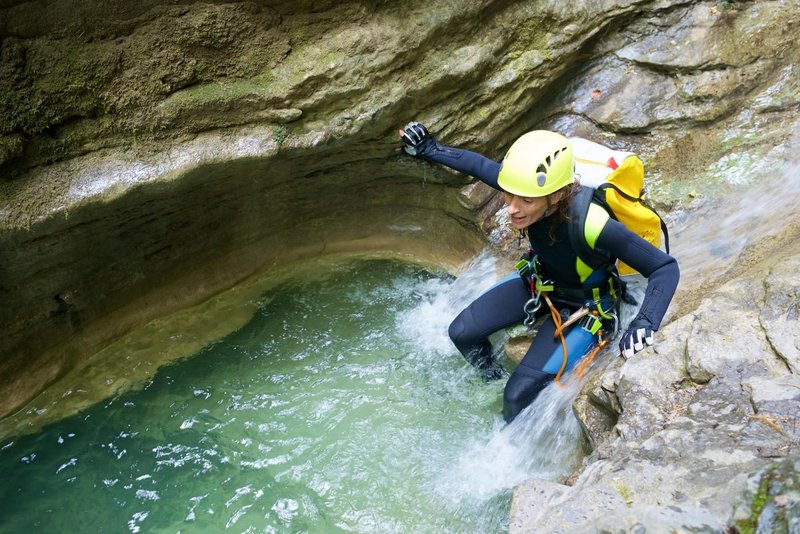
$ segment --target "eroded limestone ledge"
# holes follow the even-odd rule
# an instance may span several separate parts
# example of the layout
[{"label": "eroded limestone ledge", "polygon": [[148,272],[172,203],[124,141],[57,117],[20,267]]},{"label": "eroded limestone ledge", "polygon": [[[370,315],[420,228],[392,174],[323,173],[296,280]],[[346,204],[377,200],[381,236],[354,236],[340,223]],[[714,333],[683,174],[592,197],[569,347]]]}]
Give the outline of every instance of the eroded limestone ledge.
[{"label": "eroded limestone ledge", "polygon": [[[452,269],[484,247],[475,216],[459,192],[466,179],[390,152],[379,159],[341,161],[336,149],[315,147],[315,137],[304,146],[298,138],[294,148],[279,150],[270,130],[253,128],[230,137],[208,134],[176,146],[152,159],[135,159],[128,154],[93,155],[44,168],[39,175],[5,188],[13,206],[26,206],[29,211],[6,214],[6,227],[0,234],[3,279],[0,350],[0,415],[7,415],[104,346],[153,319],[199,303],[251,277],[304,258],[330,254],[381,254]],[[422,181],[415,176],[421,169],[429,175]]]}]

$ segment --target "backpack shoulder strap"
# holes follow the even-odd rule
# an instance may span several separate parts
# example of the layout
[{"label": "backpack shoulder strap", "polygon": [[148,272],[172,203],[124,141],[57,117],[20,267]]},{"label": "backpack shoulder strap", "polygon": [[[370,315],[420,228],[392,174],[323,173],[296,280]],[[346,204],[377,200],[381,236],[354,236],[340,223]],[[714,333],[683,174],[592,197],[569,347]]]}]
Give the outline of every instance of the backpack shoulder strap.
[{"label": "backpack shoulder strap", "polygon": [[581,279],[587,278],[593,271],[610,263],[610,258],[594,250],[597,239],[610,216],[603,202],[598,202],[599,198],[594,188],[582,187],[570,205],[570,220],[568,224],[568,232],[571,246],[580,260],[576,266]]}]

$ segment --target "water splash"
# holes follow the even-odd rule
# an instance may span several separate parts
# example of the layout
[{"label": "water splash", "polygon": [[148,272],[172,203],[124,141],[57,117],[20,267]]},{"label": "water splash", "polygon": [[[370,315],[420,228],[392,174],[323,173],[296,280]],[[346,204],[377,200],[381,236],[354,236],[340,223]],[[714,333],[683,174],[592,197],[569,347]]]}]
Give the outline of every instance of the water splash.
[{"label": "water splash", "polygon": [[487,250],[463,266],[460,275],[453,280],[433,279],[415,285],[411,290],[421,302],[417,307],[401,312],[398,316],[398,328],[404,337],[418,341],[416,352],[422,354],[433,353],[439,355],[453,354],[454,348],[447,334],[448,327],[457,314],[473,300],[492,285],[497,277],[495,259]]},{"label": "water splash", "polygon": [[[580,391],[583,380],[567,375],[561,385],[552,384],[544,390],[533,404],[520,413],[512,423],[506,425],[498,413],[485,433],[472,436],[463,443],[458,457],[438,467],[435,490],[448,508],[456,510],[492,500],[509,493],[515,486],[532,477],[553,480],[563,479],[576,468],[582,456],[580,445],[580,427],[572,411],[572,403]],[[451,281],[436,280],[417,288],[421,298],[420,304],[399,316],[399,327],[408,338],[419,340],[418,352],[451,356],[457,354],[447,335],[447,328],[454,316],[496,281],[497,275],[492,257],[486,252],[466,266],[459,277]],[[500,407],[503,383],[493,383],[485,388],[487,393],[495,396],[495,404]],[[626,309],[626,318],[636,312]],[[474,373],[467,369],[462,377]],[[634,289],[640,297],[643,291]],[[446,377],[438,376],[443,382]],[[451,387],[461,387],[456,383]]]},{"label": "water splash", "polygon": [[466,495],[472,500],[485,501],[512,489],[529,478],[559,480],[569,475],[580,462],[580,427],[572,412],[572,403],[580,390],[581,381],[568,379],[560,385],[552,384],[544,389],[535,402],[520,413],[514,421],[506,425],[498,418],[490,434],[472,442],[440,481],[437,489],[440,494],[457,500]]}]

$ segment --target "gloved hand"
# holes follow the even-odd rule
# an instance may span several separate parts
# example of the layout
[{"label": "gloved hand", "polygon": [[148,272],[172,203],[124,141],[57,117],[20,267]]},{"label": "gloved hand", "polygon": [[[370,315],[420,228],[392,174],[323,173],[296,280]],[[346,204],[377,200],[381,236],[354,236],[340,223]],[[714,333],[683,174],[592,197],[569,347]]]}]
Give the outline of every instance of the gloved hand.
[{"label": "gloved hand", "polygon": [[651,346],[654,342],[654,332],[651,326],[647,321],[639,319],[632,322],[625,333],[621,337],[619,344],[621,354],[625,360],[641,350],[646,346]]},{"label": "gloved hand", "polygon": [[409,155],[416,156],[421,154],[428,148],[430,144],[435,143],[435,140],[424,125],[418,122],[411,122],[406,125],[404,129],[400,131],[401,138],[405,144],[404,149]]}]

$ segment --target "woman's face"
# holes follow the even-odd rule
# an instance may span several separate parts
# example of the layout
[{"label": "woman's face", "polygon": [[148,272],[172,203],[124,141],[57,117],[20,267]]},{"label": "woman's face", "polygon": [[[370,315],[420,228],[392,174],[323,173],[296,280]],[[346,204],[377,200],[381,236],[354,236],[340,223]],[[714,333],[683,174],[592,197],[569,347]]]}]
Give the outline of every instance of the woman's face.
[{"label": "woman's face", "polygon": [[547,197],[524,197],[504,192],[503,197],[507,205],[507,209],[513,226],[517,229],[521,230],[529,226],[543,217],[548,207]]}]

